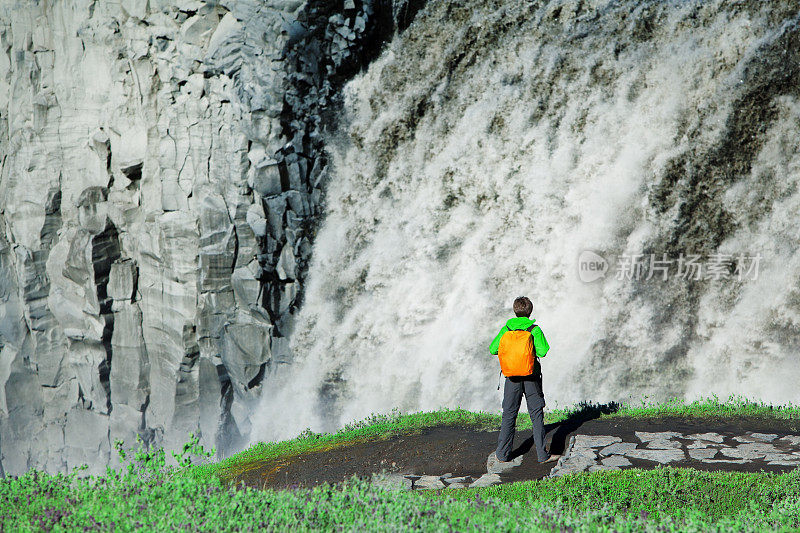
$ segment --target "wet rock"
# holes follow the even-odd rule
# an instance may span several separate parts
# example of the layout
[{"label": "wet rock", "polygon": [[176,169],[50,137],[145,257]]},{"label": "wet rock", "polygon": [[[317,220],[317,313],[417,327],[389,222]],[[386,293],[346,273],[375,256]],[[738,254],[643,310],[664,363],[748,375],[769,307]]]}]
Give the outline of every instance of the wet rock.
[{"label": "wet rock", "polygon": [[[229,43],[234,40],[239,41],[236,36],[242,30],[241,25],[234,15],[228,11],[219,22],[209,40],[206,51],[206,57],[211,58],[219,52],[225,52],[229,55],[232,53],[240,50],[240,46],[230,47]],[[226,51],[226,45],[229,45]],[[220,56],[224,57],[224,53]]]},{"label": "wet rock", "polygon": [[138,281],[138,268],[133,260],[127,258],[116,261],[111,265],[107,290],[107,295],[118,302],[135,300],[136,296],[134,293],[137,287]]},{"label": "wet rock", "polygon": [[296,262],[293,249],[289,242],[283,247],[276,269],[279,279],[284,280],[296,278]]},{"label": "wet rock", "polygon": [[259,202],[251,205],[248,209],[246,217],[247,222],[256,237],[264,237],[267,232],[267,223],[263,209]]},{"label": "wet rock", "polygon": [[[301,191],[283,191],[277,151],[289,141],[308,139],[312,132],[283,131],[299,116],[283,117],[287,78],[295,65],[277,61],[287,42],[280,25],[296,15],[297,2],[222,2],[125,0],[117,11],[76,6],[53,17],[48,4],[10,4],[0,8],[0,32],[5,32],[8,57],[30,57],[30,61],[0,65],[3,82],[18,87],[5,130],[31,132],[11,145],[0,139],[4,159],[0,182],[0,334],[4,364],[0,363],[0,467],[8,474],[19,474],[31,467],[64,469],[78,461],[106,464],[112,438],[144,438],[148,445],[178,447],[194,432],[205,447],[225,451],[243,445],[263,383],[270,378],[271,346],[276,346],[281,364],[291,360],[288,344],[271,320],[285,324],[302,290],[295,242],[307,243],[306,223],[322,199],[300,179]],[[293,205],[292,242],[287,248],[284,214],[288,202]],[[295,165],[304,178],[308,174],[311,155]],[[281,271],[291,282],[273,281],[281,257]],[[322,163],[313,170],[315,180],[325,174]],[[269,286],[258,296],[262,278]],[[66,36],[55,44],[48,35]],[[81,441],[82,430],[94,436]]]},{"label": "wet rock", "polygon": [[201,46],[205,45],[213,32],[216,28],[219,20],[215,13],[203,13],[188,18],[182,25],[180,29],[181,36],[186,43]]}]

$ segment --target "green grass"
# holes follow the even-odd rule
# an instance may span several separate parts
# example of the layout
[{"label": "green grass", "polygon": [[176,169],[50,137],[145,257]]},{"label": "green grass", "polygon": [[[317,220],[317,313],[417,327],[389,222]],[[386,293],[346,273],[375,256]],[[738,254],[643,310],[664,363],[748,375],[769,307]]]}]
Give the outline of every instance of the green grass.
[{"label": "green grass", "polygon": [[[772,510],[775,502],[800,499],[800,469],[787,474],[778,475],[762,472],[753,473],[731,472],[708,472],[691,469],[659,466],[651,470],[631,469],[565,476],[556,478],[500,485],[483,489],[466,489],[447,493],[447,498],[470,501],[477,496],[509,503],[561,505],[571,509],[586,511],[603,505],[610,514],[647,514],[652,518],[684,518],[690,514],[700,515],[710,520],[735,517],[755,509],[762,514]],[[430,491],[420,493],[429,498],[441,498],[442,494]]]},{"label": "green grass", "polygon": [[355,479],[342,487],[321,486],[313,489],[278,491],[228,487],[215,480],[197,483],[185,477],[161,476],[144,482],[137,474],[85,479],[31,473],[14,480],[0,481],[0,531],[58,531],[84,529],[127,531],[140,528],[153,531],[185,529],[192,531],[312,530],[363,531],[566,531],[793,531],[800,528],[800,475],[796,472],[789,474],[709,474],[663,467],[651,471],[634,470],[575,474],[556,480],[521,483],[482,489],[438,493],[388,492]]},{"label": "green grass", "polygon": [[616,412],[606,415],[602,415],[603,418],[626,417],[638,418],[657,417],[714,418],[718,419],[750,417],[769,419],[800,419],[800,406],[791,404],[775,405],[762,402],[755,402],[740,396],[731,395],[727,400],[722,401],[714,394],[713,396],[688,403],[678,398],[674,398],[662,403],[642,401],[638,404],[622,404]]},{"label": "green grass", "polygon": [[[0,480],[0,531],[133,530],[250,531],[254,530],[427,531],[477,530],[514,531],[800,531],[800,469],[786,474],[704,472],[666,467],[575,474],[560,478],[501,485],[482,489],[405,492],[390,492],[355,479],[343,486],[281,491],[251,489],[226,484],[220,474],[235,465],[293,454],[442,425],[466,426],[481,429],[495,429],[500,416],[459,410],[442,410],[432,413],[376,415],[328,436],[307,433],[292,441],[258,445],[226,461],[211,465],[189,466],[191,456],[208,456],[194,438],[176,457],[179,467],[167,466],[164,450],[142,450],[122,458],[127,467],[98,477],[78,478],[79,473],[50,475],[32,471],[21,477]],[[732,398],[723,403],[715,398],[687,404],[676,402],[613,407],[583,404],[570,409],[548,412],[548,423],[583,416],[619,417],[688,416],[799,419],[800,411],[794,406],[773,406]]]},{"label": "green grass", "polygon": [[[274,443],[259,443],[244,451],[216,463],[193,467],[184,473],[194,479],[202,480],[214,476],[224,481],[236,480],[239,476],[257,464],[312,452],[323,451],[353,443],[386,438],[400,434],[407,434],[438,426],[456,426],[489,431],[499,430],[501,418],[499,413],[474,412],[458,409],[441,409],[437,411],[408,414],[393,413],[388,415],[375,414],[364,420],[346,426],[339,432],[328,434],[316,434],[308,430],[295,439]],[[643,401],[635,405],[623,403],[601,404],[582,403],[565,409],[548,410],[545,414],[545,423],[557,423],[574,417],[595,418],[645,418],[660,417],[713,418],[720,419],[742,417],[783,419],[800,419],[800,407],[790,404],[777,406],[733,396],[724,401],[713,396],[689,403],[676,399],[661,403]],[[531,421],[524,409],[518,416],[517,425],[518,430],[530,429]]]}]

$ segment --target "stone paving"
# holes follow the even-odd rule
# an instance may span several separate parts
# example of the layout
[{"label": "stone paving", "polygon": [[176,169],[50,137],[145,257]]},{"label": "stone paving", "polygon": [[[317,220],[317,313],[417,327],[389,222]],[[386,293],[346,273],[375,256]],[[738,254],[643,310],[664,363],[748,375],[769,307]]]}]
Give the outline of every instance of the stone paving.
[{"label": "stone paving", "polygon": [[623,442],[620,437],[577,435],[571,437],[565,453],[549,474],[550,478],[583,471],[616,470],[633,465],[629,459],[643,460],[657,464],[668,464],[687,459],[691,459],[710,464],[742,464],[752,462],[781,466],[800,466],[800,436],[792,435],[780,436],[776,434],[750,433],[729,438],[725,445],[726,437],[717,433],[706,433],[685,435],[675,431],[654,433],[635,431],[638,442]]},{"label": "stone paving", "polygon": [[[728,437],[712,432],[685,435],[674,431],[654,433],[635,431],[637,442],[626,442],[617,436],[577,434],[571,437],[565,452],[552,469],[548,477],[553,478],[583,471],[619,470],[626,467],[634,467],[631,459],[648,461],[654,465],[673,463],[688,459],[721,466],[753,462],[769,465],[800,467],[800,436],[756,433],[750,432],[743,435]],[[399,490],[438,489],[453,489],[492,486],[503,482],[500,475],[522,464],[521,456],[512,462],[499,464],[493,452],[487,459],[487,473],[479,477],[459,476],[449,473],[437,476],[433,475],[390,474],[377,477],[374,482],[385,487]]]},{"label": "stone paving", "polygon": [[381,486],[385,488],[398,490],[443,489],[456,489],[465,488],[486,487],[498,484],[502,482],[499,474],[493,473],[488,473],[476,478],[469,476],[456,476],[449,473],[439,476],[429,475],[391,474],[377,475],[373,480],[373,484]]}]

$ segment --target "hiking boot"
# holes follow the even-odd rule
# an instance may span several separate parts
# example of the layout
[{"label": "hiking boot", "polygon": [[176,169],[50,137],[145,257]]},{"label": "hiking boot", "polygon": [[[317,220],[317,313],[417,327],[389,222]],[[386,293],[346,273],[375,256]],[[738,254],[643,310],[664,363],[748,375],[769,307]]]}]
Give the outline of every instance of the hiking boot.
[{"label": "hiking boot", "polygon": [[521,455],[510,461],[501,461],[496,457],[496,452],[492,452],[487,459],[487,472],[491,474],[500,474],[522,464],[523,457]]}]

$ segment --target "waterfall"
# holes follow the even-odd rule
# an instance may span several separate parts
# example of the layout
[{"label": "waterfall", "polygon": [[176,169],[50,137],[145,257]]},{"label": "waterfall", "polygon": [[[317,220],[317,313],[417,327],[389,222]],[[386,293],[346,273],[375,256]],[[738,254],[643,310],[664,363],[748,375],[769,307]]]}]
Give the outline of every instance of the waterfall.
[{"label": "waterfall", "polygon": [[[542,363],[548,409],[576,402],[737,394],[773,403],[800,402],[800,190],[800,10],[794,1],[588,1],[432,0],[369,68],[346,85],[343,115],[326,140],[333,166],[325,200],[325,217],[316,234],[305,299],[292,336],[293,365],[286,365],[269,394],[263,396],[252,440],[290,437],[306,427],[325,432],[374,412],[427,410],[443,406],[498,411],[497,360],[487,352],[491,339],[510,316],[513,298],[527,294],[552,349]],[[598,279],[583,277],[579,257],[596,258],[601,270]],[[693,274],[679,271],[691,255],[702,268]]]}]

